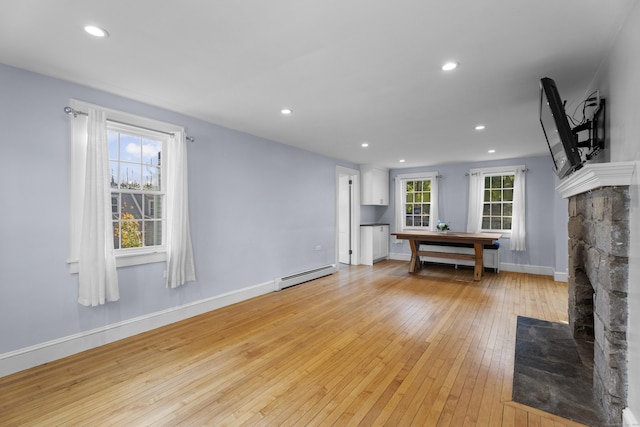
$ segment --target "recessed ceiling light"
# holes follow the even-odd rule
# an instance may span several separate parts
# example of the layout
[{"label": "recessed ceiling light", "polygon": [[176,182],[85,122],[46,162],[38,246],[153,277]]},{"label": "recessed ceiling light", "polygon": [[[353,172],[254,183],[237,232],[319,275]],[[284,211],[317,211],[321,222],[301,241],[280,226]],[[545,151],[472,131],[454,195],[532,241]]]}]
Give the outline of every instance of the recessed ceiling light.
[{"label": "recessed ceiling light", "polygon": [[476,126],[475,125],[475,130],[479,130],[477,131],[484,130],[486,128],[485,125],[480,124]]},{"label": "recessed ceiling light", "polygon": [[293,113],[292,109],[286,108],[285,108],[281,110],[281,114],[285,115],[289,115]]},{"label": "recessed ceiling light", "polygon": [[496,150],[494,149],[490,149],[489,148],[488,153],[492,154],[496,152]]},{"label": "recessed ceiling light", "polygon": [[460,65],[456,62],[447,62],[442,66],[442,70],[446,71],[450,71],[455,69]]},{"label": "recessed ceiling light", "polygon": [[84,30],[91,35],[96,37],[105,38],[103,37],[108,37],[109,33],[105,30],[101,28],[96,26],[89,25],[84,27]]},{"label": "recessed ceiling light", "polygon": [[400,163],[404,163],[405,161],[405,159],[400,159],[399,161]]},{"label": "recessed ceiling light", "polygon": [[370,145],[366,142],[364,142],[360,145],[364,148],[366,148]]}]

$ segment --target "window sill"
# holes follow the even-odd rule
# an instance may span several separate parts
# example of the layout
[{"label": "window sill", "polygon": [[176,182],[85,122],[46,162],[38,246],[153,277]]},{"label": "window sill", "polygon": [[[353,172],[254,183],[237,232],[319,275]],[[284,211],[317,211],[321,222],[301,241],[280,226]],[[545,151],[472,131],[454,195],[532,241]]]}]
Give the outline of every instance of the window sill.
[{"label": "window sill", "polygon": [[509,230],[505,231],[495,230],[482,230],[479,232],[484,233],[498,233],[502,235],[501,238],[510,238],[512,232]]},{"label": "window sill", "polygon": [[[151,252],[124,253],[117,254],[115,255],[116,263],[116,268],[162,262],[166,261],[166,251],[153,251]],[[79,273],[79,264],[78,260],[68,261],[70,268],[70,273],[75,274]]]}]

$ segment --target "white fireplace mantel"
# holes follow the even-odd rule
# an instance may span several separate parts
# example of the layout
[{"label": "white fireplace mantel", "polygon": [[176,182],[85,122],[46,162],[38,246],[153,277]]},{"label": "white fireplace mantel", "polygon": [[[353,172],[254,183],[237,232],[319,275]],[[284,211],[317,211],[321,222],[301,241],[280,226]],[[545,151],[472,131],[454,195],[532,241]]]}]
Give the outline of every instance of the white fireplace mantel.
[{"label": "white fireplace mantel", "polygon": [[622,162],[599,163],[587,164],[579,170],[568,177],[564,178],[556,188],[562,197],[566,198],[593,190],[601,187],[614,186],[627,186],[631,185],[633,175],[640,162],[636,161]]}]

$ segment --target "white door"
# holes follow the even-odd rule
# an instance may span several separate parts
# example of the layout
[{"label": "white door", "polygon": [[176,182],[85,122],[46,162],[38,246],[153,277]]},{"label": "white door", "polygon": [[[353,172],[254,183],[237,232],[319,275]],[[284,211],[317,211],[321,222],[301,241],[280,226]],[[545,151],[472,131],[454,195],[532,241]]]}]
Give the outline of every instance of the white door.
[{"label": "white door", "polygon": [[344,175],[339,175],[338,202],[338,246],[339,262],[345,264],[351,264],[351,244],[350,240],[351,232],[350,226],[351,222],[351,188],[352,182],[350,176]]}]

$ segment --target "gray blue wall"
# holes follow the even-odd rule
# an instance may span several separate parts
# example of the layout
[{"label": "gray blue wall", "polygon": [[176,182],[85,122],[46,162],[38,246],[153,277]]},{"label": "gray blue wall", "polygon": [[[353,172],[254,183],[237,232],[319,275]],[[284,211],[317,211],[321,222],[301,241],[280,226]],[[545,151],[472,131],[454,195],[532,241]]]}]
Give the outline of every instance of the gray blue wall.
[{"label": "gray blue wall", "polygon": [[[2,187],[0,224],[0,354],[270,281],[276,278],[335,262],[335,168],[337,164],[353,168],[357,166],[211,124],[95,90],[0,64],[0,127],[1,133],[0,180]],[[77,276],[70,274],[67,262],[69,243],[69,117],[62,112],[71,97],[76,99],[183,126],[197,140],[188,147],[191,225],[198,281],[176,289],[166,290],[163,277],[164,263],[118,269],[121,300],[95,309],[77,304]]]},{"label": "gray blue wall", "polygon": [[[514,252],[509,249],[509,238],[501,238],[501,263],[535,267],[543,267],[557,273],[567,273],[567,212],[566,203],[555,190],[559,182],[553,172],[550,156],[443,165],[427,167],[390,170],[390,199],[392,204],[380,214],[376,221],[394,224],[395,177],[400,174],[436,171],[441,176],[438,180],[439,190],[439,218],[450,224],[452,230],[466,231],[468,204],[468,186],[469,178],[465,175],[470,169],[508,165],[525,165],[528,171],[526,175],[526,208],[527,250],[523,252]],[[391,243],[390,252],[398,254],[410,254],[410,249],[407,240],[399,243]]]}]

